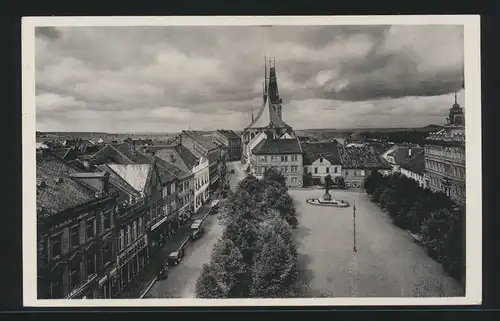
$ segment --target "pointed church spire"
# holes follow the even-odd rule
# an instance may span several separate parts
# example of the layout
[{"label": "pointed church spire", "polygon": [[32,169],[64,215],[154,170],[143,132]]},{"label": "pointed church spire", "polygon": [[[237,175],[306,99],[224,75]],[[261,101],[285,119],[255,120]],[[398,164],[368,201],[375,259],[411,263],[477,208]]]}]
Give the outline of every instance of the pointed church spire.
[{"label": "pointed church spire", "polygon": [[252,124],[254,121],[254,111],[252,107]]},{"label": "pointed church spire", "polygon": [[455,100],[455,104],[457,104],[457,93],[455,90],[454,96]]}]

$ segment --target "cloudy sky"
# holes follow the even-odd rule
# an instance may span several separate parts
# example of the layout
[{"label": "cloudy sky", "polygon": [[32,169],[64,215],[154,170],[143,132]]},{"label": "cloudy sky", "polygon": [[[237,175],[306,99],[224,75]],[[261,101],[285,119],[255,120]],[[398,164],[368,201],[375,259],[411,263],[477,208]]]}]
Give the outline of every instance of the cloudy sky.
[{"label": "cloudy sky", "polygon": [[349,26],[197,27],[169,26],[165,27],[37,27],[36,32],[36,104],[37,130],[46,131],[157,132],[175,132],[185,129],[211,130],[219,128],[241,129],[250,123],[252,108],[256,113],[261,103],[265,55],[276,57],[279,90],[284,102],[284,120],[296,129],[422,126],[443,123],[457,90],[459,103],[464,104],[463,67],[464,63],[463,28],[459,26]]}]

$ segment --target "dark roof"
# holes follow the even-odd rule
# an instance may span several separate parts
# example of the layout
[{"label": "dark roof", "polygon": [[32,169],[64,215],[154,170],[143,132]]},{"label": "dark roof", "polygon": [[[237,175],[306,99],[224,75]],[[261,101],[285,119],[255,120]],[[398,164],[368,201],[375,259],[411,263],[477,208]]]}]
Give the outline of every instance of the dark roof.
[{"label": "dark roof", "polygon": [[416,153],[412,159],[401,164],[401,168],[405,169],[418,174],[422,175],[424,174],[425,166],[425,155],[424,151],[419,151],[421,152]]},{"label": "dark roof", "polygon": [[155,155],[166,162],[171,164],[176,167],[183,170],[183,171],[190,172],[193,167],[198,163],[198,157],[192,153],[189,149],[181,145],[175,146],[169,146],[160,150],[156,151]]},{"label": "dark roof", "polygon": [[302,148],[304,152],[303,165],[310,165],[319,158],[322,157],[328,160],[331,164],[336,165],[341,165],[341,161],[337,143],[331,142],[332,143],[321,142],[319,143],[311,143],[303,144]]},{"label": "dark roof", "polygon": [[216,131],[218,132],[227,138],[231,140],[234,139],[240,139],[240,135],[239,137],[234,131],[230,130],[220,130]]},{"label": "dark roof", "polygon": [[70,174],[79,172],[78,169],[74,168],[63,160],[53,155],[46,155],[42,157],[37,155],[36,168],[37,190],[37,207],[43,209],[48,214],[54,214],[63,210],[89,202],[96,199],[94,191],[71,178]]},{"label": "dark roof", "polygon": [[151,163],[151,159],[147,156],[134,149],[133,145],[129,145],[128,143],[121,143],[123,144],[111,145],[107,145],[90,157],[93,159],[94,164],[98,165],[106,163],[127,164],[147,164]]},{"label": "dark roof", "polygon": [[[403,147],[398,147],[393,151],[386,155],[388,156],[392,156],[396,165],[399,165],[409,160],[410,148],[405,146]],[[420,147],[412,147],[411,149],[411,153],[413,154],[417,154],[424,150]]]},{"label": "dark roof", "polygon": [[173,165],[169,163],[161,158],[157,156],[155,156],[156,164],[159,169],[162,182],[167,182],[171,181],[175,178],[182,179],[191,175],[191,173]]},{"label": "dark roof", "polygon": [[338,146],[341,158],[342,168],[365,169],[370,168],[387,169],[391,169],[391,166],[386,162],[383,159],[380,155],[376,150],[369,146],[365,147],[350,147]]},{"label": "dark roof", "polygon": [[183,129],[182,133],[187,135],[191,137],[191,138],[199,143],[209,150],[215,149],[219,147],[209,138],[202,135],[202,134],[195,131],[184,131]]},{"label": "dark roof", "polygon": [[257,155],[274,154],[301,154],[302,150],[299,141],[296,139],[266,139],[261,142],[252,150],[253,154]]}]

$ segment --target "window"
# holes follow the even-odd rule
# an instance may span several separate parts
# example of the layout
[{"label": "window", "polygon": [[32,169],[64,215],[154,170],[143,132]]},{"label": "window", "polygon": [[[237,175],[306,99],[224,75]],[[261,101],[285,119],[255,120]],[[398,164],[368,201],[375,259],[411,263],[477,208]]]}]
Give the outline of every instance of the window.
[{"label": "window", "polygon": [[171,208],[173,212],[176,208],[176,204],[175,200],[172,200],[171,203]]},{"label": "window", "polygon": [[274,155],[272,156],[271,157],[271,161],[277,161],[278,160],[278,156]]},{"label": "window", "polygon": [[354,171],[353,175],[356,176],[357,176],[357,171]]},{"label": "window", "polygon": [[287,171],[288,173],[288,167],[283,167],[282,166],[281,171],[286,173]]},{"label": "window", "polygon": [[130,225],[127,225],[125,232],[125,246],[127,246],[130,242]]},{"label": "window", "polygon": [[110,228],[111,226],[111,219],[110,212],[105,212],[107,213],[103,213],[103,217],[104,229],[106,230]]},{"label": "window", "polygon": [[142,218],[141,216],[138,220],[138,233],[141,234],[143,233],[143,225]]},{"label": "window", "polygon": [[69,280],[70,278],[70,288],[73,289],[77,287],[80,283],[80,279],[79,272],[80,274],[79,268],[79,266],[78,262],[72,262],[72,264],[70,267]]},{"label": "window", "polygon": [[361,172],[361,176],[365,176],[365,172],[363,169]]},{"label": "window", "polygon": [[176,187],[175,183],[171,185],[172,187],[172,193],[175,193]]},{"label": "window", "polygon": [[318,169],[316,166],[314,169],[314,173],[317,174],[318,173]]},{"label": "window", "polygon": [[297,172],[297,166],[291,166],[291,172]]},{"label": "window", "polygon": [[61,234],[54,236],[51,240],[51,256],[52,258],[56,258],[60,256],[62,252],[61,239]]},{"label": "window", "polygon": [[111,257],[112,252],[111,243],[108,243],[103,249],[102,257],[103,259],[103,265],[104,265],[111,262],[112,256]]},{"label": "window", "polygon": [[124,249],[125,245],[125,233],[123,229],[120,230],[119,241],[119,251],[122,251]]},{"label": "window", "polygon": [[348,176],[348,171],[345,171],[345,176]]},{"label": "window", "polygon": [[93,219],[91,219],[87,221],[86,234],[87,232],[87,239],[93,238],[95,235],[95,220]]},{"label": "window", "polygon": [[135,221],[133,222],[132,237],[132,241],[135,241],[137,238],[137,222]]},{"label": "window", "polygon": [[338,168],[336,167],[334,167],[334,173],[338,173]]},{"label": "window", "polygon": [[320,163],[323,163],[323,157],[320,157]]},{"label": "window", "polygon": [[70,230],[70,234],[71,246],[74,247],[79,245],[79,226],[72,226]]},{"label": "window", "polygon": [[326,173],[329,173],[330,172],[330,168],[328,167],[326,167]]},{"label": "window", "polygon": [[267,156],[261,156],[260,159],[260,161],[265,162],[267,162]]},{"label": "window", "polygon": [[51,298],[54,299],[58,299],[63,297],[63,286],[62,275],[59,274],[52,277],[51,290]]},{"label": "window", "polygon": [[93,274],[97,273],[96,272],[95,259],[95,253],[89,253],[91,254],[87,254],[86,268],[87,274],[87,278]]},{"label": "window", "polygon": [[288,156],[286,155],[282,155],[281,158],[281,162],[287,162],[288,160]]}]

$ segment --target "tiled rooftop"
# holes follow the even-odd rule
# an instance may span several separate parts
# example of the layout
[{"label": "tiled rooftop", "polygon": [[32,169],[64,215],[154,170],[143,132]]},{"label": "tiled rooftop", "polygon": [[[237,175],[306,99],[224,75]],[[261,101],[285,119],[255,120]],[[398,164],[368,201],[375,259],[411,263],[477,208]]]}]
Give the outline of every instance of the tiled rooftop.
[{"label": "tiled rooftop", "polygon": [[218,147],[217,146],[211,139],[204,136],[202,134],[195,131],[182,131],[182,133],[189,136],[194,140],[206,147],[209,150],[215,149]]},{"label": "tiled rooftop", "polygon": [[256,155],[275,154],[302,154],[302,150],[298,139],[266,139],[261,142],[254,148],[252,152]]},{"label": "tiled rooftop", "polygon": [[84,186],[69,176],[80,171],[62,160],[52,155],[47,155],[43,157],[38,156],[36,163],[37,193],[37,207],[45,210],[47,214],[53,214],[72,207],[89,202],[95,199],[95,192],[91,189]]},{"label": "tiled rooftop", "polygon": [[152,166],[148,164],[129,164],[125,165],[117,164],[109,164],[108,166],[137,191],[141,192],[145,191],[147,181],[149,172]]},{"label": "tiled rooftop", "polygon": [[354,168],[358,169],[369,168],[384,168],[391,169],[390,165],[388,164],[381,158],[379,153],[375,151],[372,147],[349,147],[339,146],[339,150],[341,158],[342,166],[344,168]]},{"label": "tiled rooftop", "polygon": [[310,165],[319,158],[322,157],[328,160],[331,164],[336,165],[340,165],[341,163],[340,156],[337,144],[333,143],[322,142],[320,143],[308,143],[302,144],[302,148],[304,152],[304,165]]},{"label": "tiled rooftop", "polygon": [[409,160],[401,164],[401,168],[405,169],[418,174],[422,175],[424,174],[425,166],[425,154],[423,150],[413,155],[415,156]]}]

